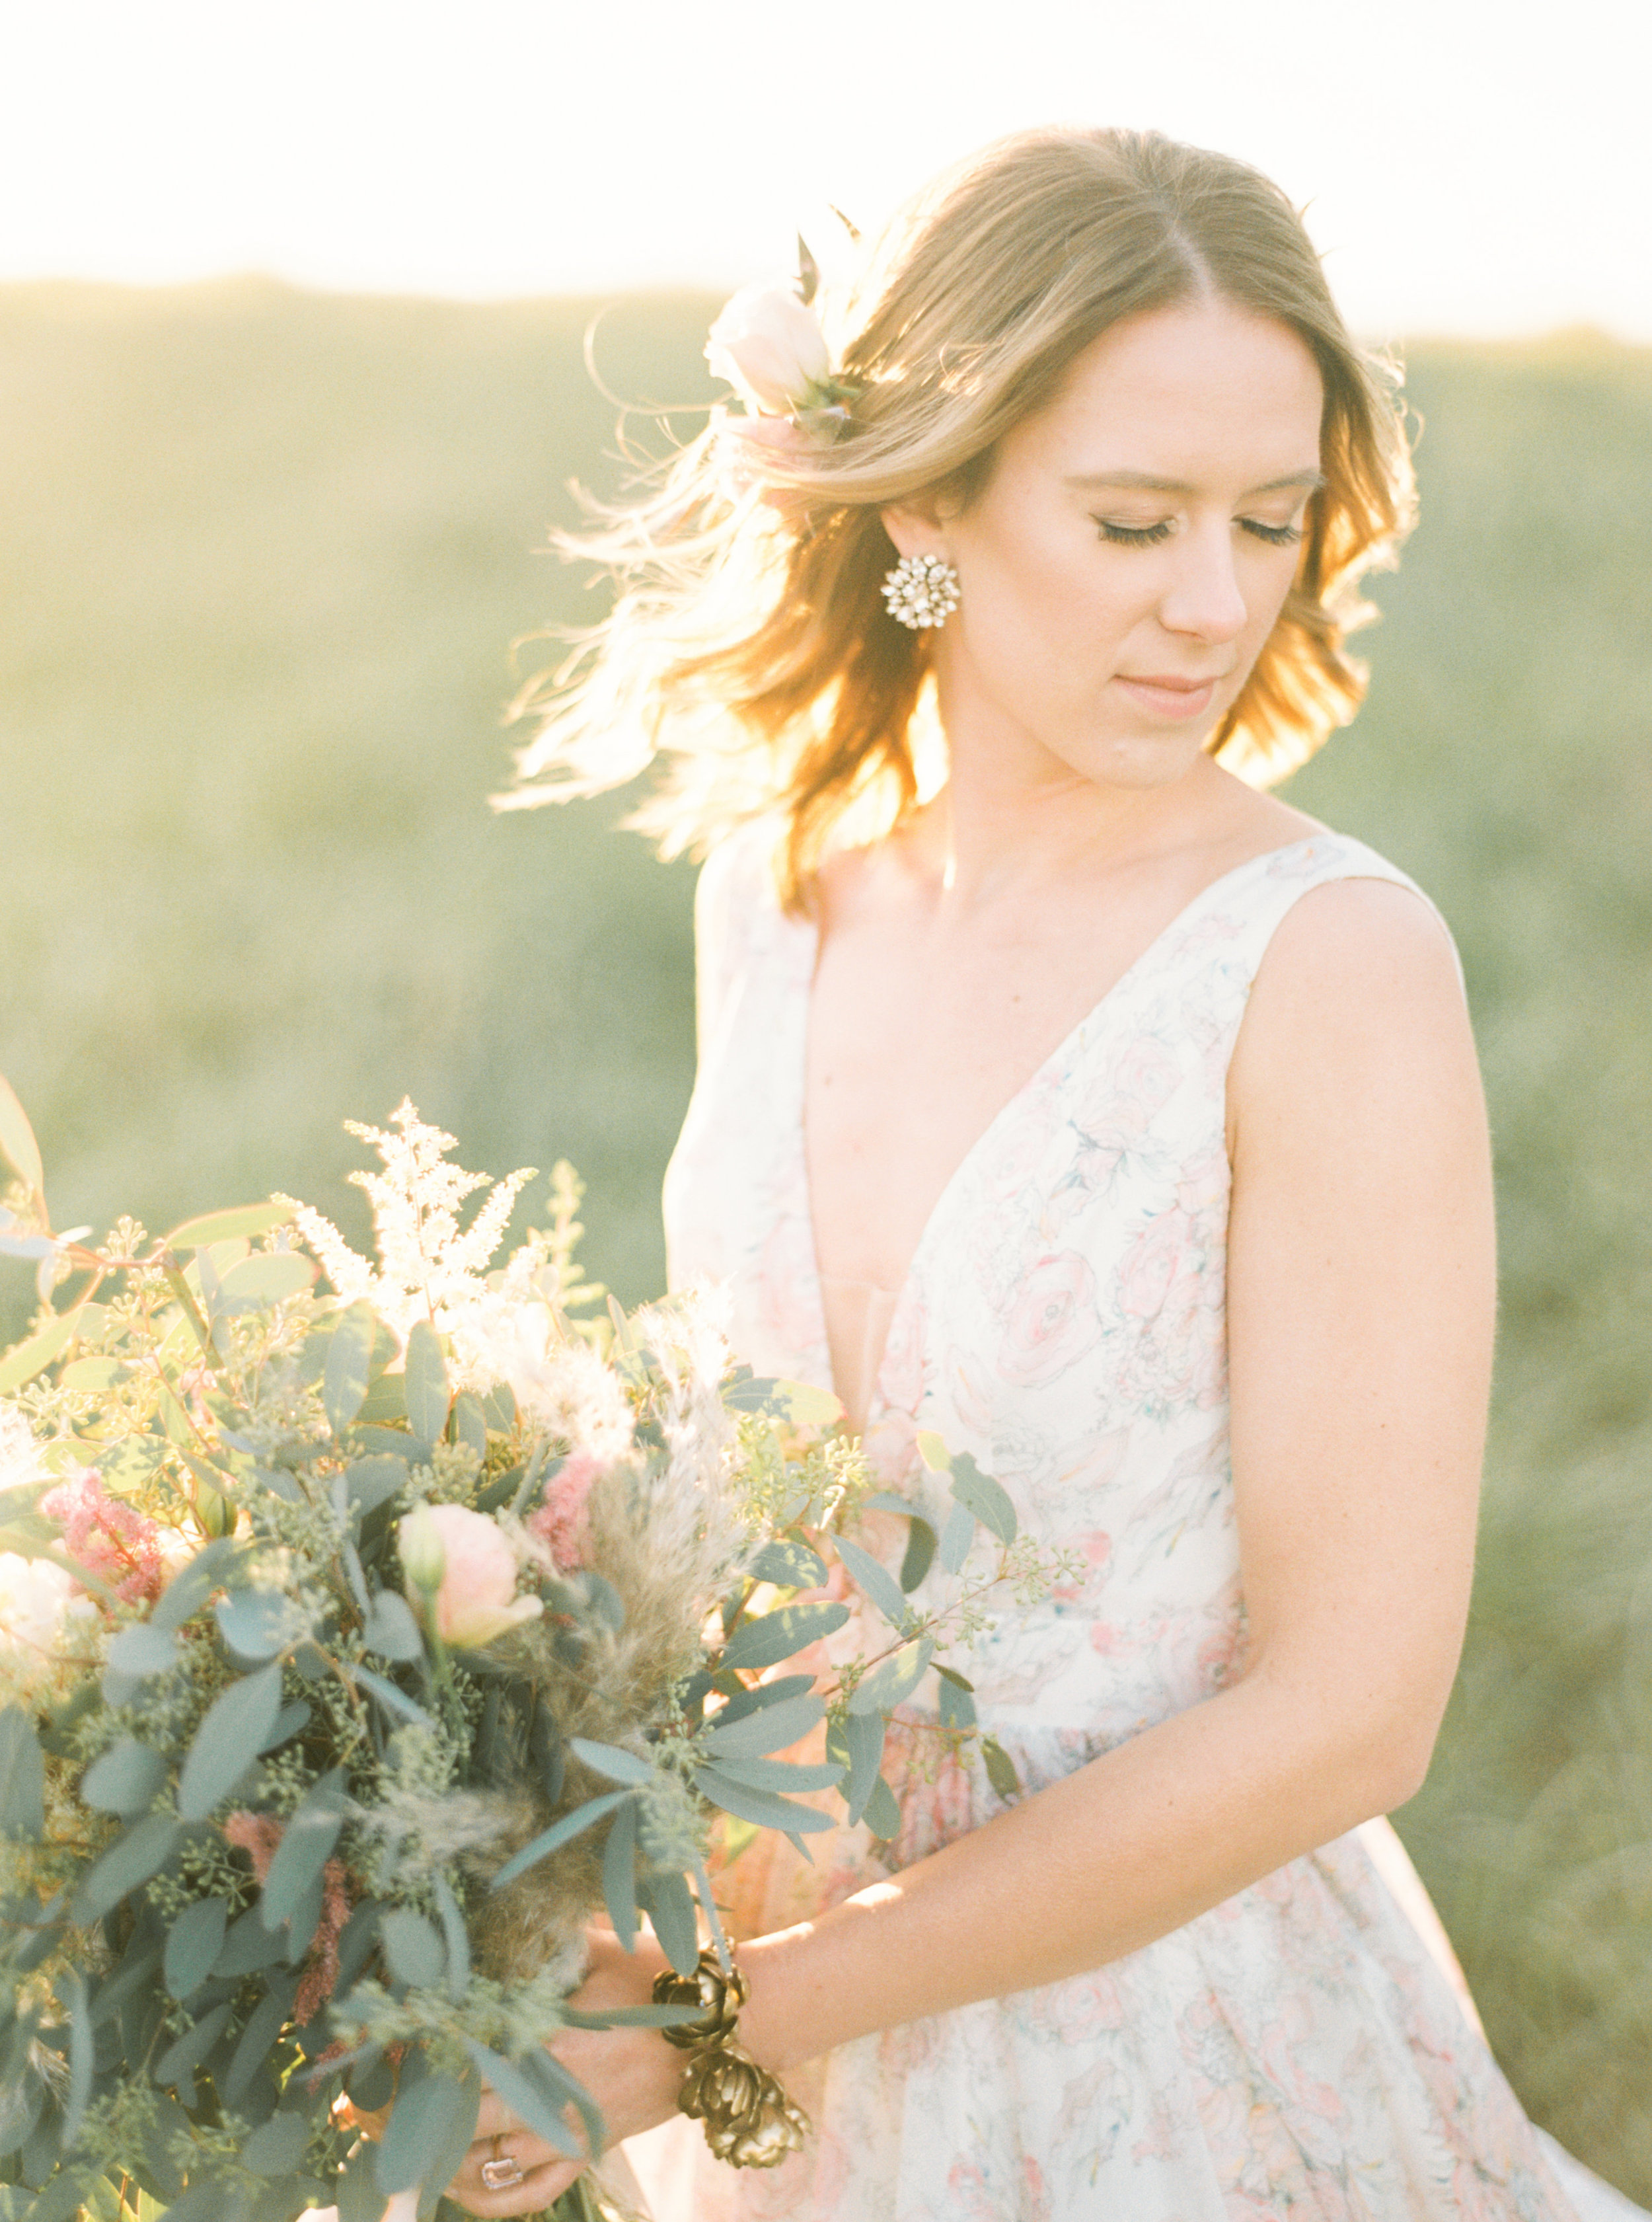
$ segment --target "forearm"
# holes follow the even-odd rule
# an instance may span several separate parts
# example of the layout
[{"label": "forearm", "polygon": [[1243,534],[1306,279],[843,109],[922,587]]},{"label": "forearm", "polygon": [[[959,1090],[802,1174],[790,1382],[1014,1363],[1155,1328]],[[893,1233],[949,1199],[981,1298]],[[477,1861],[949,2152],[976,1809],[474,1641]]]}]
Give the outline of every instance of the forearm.
[{"label": "forearm", "polygon": [[1261,1673],[1146,1731],[929,1857],[806,1924],[750,1943],[741,1953],[753,1990],[742,2029],[754,2056],[775,2071],[874,2031],[1086,1972],[1149,1943],[1274,1869],[1392,1804],[1411,1786],[1384,1748],[1386,1738],[1314,1717]]}]

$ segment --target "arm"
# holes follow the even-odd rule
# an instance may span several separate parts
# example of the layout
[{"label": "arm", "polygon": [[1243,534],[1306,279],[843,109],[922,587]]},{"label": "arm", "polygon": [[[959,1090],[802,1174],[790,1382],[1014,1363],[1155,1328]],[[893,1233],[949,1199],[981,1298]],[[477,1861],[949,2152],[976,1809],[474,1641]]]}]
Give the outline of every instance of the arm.
[{"label": "arm", "polygon": [[[774,2071],[876,2030],[1089,1970],[1155,1940],[1293,1858],[1411,1796],[1421,1780],[1455,1667],[1467,1598],[1492,1329],[1492,1227],[1484,1114],[1467,1019],[1445,936],[1414,895],[1382,882],[1354,881],[1311,891],[1279,928],[1255,988],[1230,1076],[1230,1146],[1236,1167],[1229,1255],[1234,1482],[1250,1641],[1242,1679],[1210,1699],[1144,1732],[929,1857],[810,1922],[742,1948],[753,1997],[742,2018],[742,2043]],[[615,2049],[612,2127],[624,2135],[670,2112],[677,2068],[663,2043],[627,2039],[654,2106],[638,2106]]]}]

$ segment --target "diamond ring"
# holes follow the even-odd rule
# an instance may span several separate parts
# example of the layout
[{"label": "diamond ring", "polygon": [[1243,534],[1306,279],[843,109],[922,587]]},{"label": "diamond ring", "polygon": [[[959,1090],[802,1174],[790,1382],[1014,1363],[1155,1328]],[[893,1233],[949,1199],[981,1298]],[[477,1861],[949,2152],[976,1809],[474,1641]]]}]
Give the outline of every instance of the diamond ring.
[{"label": "diamond ring", "polygon": [[524,2181],[525,2173],[516,2156],[500,2151],[500,2137],[495,2137],[493,2156],[481,2164],[479,2173],[483,2186],[491,2192],[512,2188]]}]

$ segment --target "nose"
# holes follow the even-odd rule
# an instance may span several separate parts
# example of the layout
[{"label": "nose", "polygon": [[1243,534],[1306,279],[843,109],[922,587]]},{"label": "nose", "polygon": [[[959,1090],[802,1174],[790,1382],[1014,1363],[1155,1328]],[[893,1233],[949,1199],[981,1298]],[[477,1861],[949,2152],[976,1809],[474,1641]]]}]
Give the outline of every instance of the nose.
[{"label": "nose", "polygon": [[1214,643],[1230,642],[1241,633],[1248,613],[1237,573],[1232,532],[1225,520],[1212,520],[1211,529],[1195,528],[1175,543],[1176,556],[1161,606],[1161,618],[1167,630]]}]

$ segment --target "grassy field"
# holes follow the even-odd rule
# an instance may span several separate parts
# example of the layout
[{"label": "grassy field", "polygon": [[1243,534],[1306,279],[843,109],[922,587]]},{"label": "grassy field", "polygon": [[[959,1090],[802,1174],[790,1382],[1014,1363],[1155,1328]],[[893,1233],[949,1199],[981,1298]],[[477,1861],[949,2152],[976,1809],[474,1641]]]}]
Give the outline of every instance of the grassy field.
[{"label": "grassy field", "polygon": [[[587,606],[574,579],[540,553],[548,522],[573,516],[568,479],[612,488],[613,413],[582,367],[589,303],[467,306],[311,298],[253,281],[164,293],[47,286],[0,289],[0,1059],[41,1133],[59,1226],[132,1209],[151,1223],[285,1188],[361,1227],[341,1174],[361,1158],[341,1120],[381,1120],[404,1092],[460,1137],[463,1162],[497,1172],[568,1154],[589,1177],[587,1265],[630,1300],[660,1286],[657,1184],[691,1080],[690,870],[657,866],[605,806],[493,819],[484,800],[509,768],[501,706],[545,651],[512,640]],[[1393,855],[1437,896],[1460,936],[1486,1062],[1499,1158],[1505,1271],[1503,1345],[1475,1622],[1434,1775],[1400,1821],[1464,1956],[1500,2056],[1536,2116],[1627,2188],[1652,2198],[1652,1260],[1648,1208],[1652,1045],[1645,1017],[1652,916],[1652,357],[1581,337],[1523,348],[1417,346],[1411,355],[1425,519],[1401,572],[1380,583],[1369,709],[1291,788],[1293,800]],[[660,298],[616,307],[597,338],[608,384],[630,396],[704,399],[704,300]],[[28,1284],[21,1267],[0,1279],[0,1340],[21,1331]]]}]

